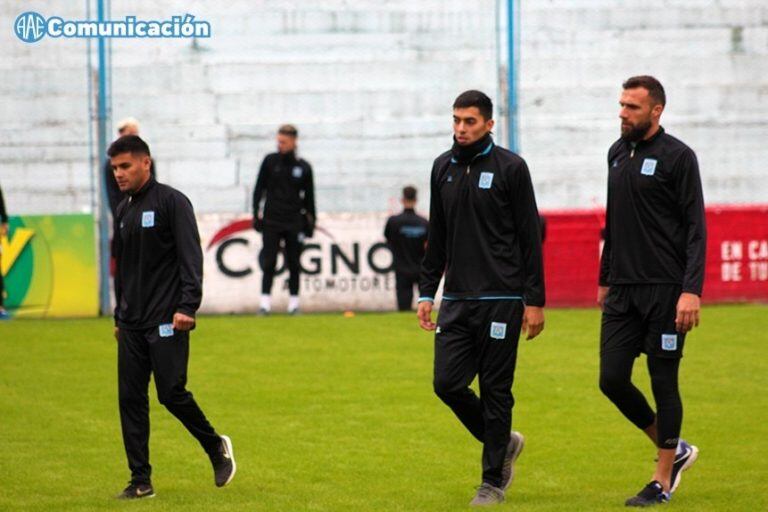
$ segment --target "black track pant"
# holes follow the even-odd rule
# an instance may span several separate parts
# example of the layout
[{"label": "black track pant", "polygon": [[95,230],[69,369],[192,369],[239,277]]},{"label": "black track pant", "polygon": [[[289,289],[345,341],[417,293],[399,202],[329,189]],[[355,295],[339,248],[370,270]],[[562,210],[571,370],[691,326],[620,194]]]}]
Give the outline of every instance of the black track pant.
[{"label": "black track pant", "polygon": [[419,277],[418,274],[409,274],[397,272],[395,274],[397,303],[399,311],[408,311],[412,310],[413,302],[414,286],[418,284]]},{"label": "black track pant", "polygon": [[[511,389],[514,377],[518,343],[524,306],[520,300],[489,300],[450,301],[444,300],[441,306],[437,321],[438,326],[435,337],[434,388],[436,394],[450,407],[461,422],[477,440],[483,443],[482,466],[482,480],[497,487],[501,485],[502,466],[510,436],[512,409],[514,401]],[[475,376],[479,376],[480,397],[476,395],[469,387]]]},{"label": "black track pant", "polygon": [[[664,449],[673,449],[677,446],[681,430],[683,410],[678,384],[678,374],[685,336],[675,331],[676,304],[680,294],[680,287],[673,285],[628,285],[610,287],[602,318],[600,366],[600,389],[635,426],[644,430],[657,421],[657,447]],[[655,413],[641,392],[631,382],[632,369],[635,359],[642,352],[647,353],[647,362],[656,408]]]},{"label": "black track pant", "polygon": [[220,445],[221,439],[210,424],[190,393],[185,387],[187,379],[187,366],[189,354],[189,332],[176,331],[169,337],[161,337],[158,328],[147,330],[129,330],[121,329],[118,344],[118,370],[119,402],[123,439],[133,483],[150,483],[151,471],[149,460],[149,411],[148,388],[151,373],[154,377],[159,401],[175,416],[200,443],[207,453],[211,453]]},{"label": "black track pant", "polygon": [[299,239],[300,233],[293,231],[273,231],[265,229],[263,233],[262,266],[263,271],[262,288],[262,294],[270,295],[274,278],[278,252],[279,252],[281,239],[284,241],[284,253],[287,266],[289,270],[289,293],[292,295],[298,295],[299,291],[300,269],[300,257],[302,249],[302,244]]}]

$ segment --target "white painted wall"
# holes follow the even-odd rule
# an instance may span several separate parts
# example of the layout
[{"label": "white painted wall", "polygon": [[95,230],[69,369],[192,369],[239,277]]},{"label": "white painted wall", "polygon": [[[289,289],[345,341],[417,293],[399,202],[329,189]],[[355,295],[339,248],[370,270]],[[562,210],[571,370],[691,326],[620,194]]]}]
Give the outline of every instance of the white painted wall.
[{"label": "white painted wall", "polygon": [[[255,174],[263,155],[273,148],[273,132],[281,122],[294,122],[301,130],[301,152],[315,167],[318,207],[322,211],[382,211],[392,207],[402,184],[413,183],[426,190],[431,160],[450,145],[450,105],[456,94],[467,88],[480,88],[497,97],[496,0],[376,0],[273,0],[220,2],[186,1],[157,2],[112,0],[112,17],[164,18],[189,12],[212,23],[213,37],[194,46],[187,40],[120,40],[113,42],[113,121],[129,115],[139,118],[157,161],[161,179],[185,191],[200,212],[247,212]],[[690,144],[699,156],[709,203],[765,202],[768,195],[768,5],[762,0],[648,0],[641,6],[626,0],[521,0],[520,149],[530,165],[542,208],[587,207],[605,200],[605,150],[618,134],[617,103],[621,81],[632,74],[654,73],[667,87],[668,107],[663,119],[668,131]],[[19,42],[8,29],[0,31],[0,179],[10,210],[21,213],[71,212],[90,208],[88,103],[85,41],[46,39],[33,45]],[[34,10],[46,16],[85,18],[85,2],[0,1],[0,27],[10,27],[20,11]]]}]

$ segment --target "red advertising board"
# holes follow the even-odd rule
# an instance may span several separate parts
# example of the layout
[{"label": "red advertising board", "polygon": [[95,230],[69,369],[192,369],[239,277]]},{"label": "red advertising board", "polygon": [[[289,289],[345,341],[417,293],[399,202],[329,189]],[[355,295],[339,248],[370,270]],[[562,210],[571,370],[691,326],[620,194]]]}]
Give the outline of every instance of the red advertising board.
[{"label": "red advertising board", "polygon": [[[768,205],[752,206],[715,206],[707,208],[707,227],[708,233],[706,275],[703,298],[707,302],[768,301]],[[547,221],[547,236],[544,246],[548,306],[589,306],[595,304],[601,242],[601,230],[604,223],[604,210],[580,210],[576,211],[555,211],[543,212]]]}]

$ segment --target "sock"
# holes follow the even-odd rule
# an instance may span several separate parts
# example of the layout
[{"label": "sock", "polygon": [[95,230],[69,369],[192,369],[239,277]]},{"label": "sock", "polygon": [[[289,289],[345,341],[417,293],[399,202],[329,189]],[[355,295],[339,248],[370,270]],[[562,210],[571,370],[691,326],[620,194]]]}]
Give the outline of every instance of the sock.
[{"label": "sock", "polygon": [[675,456],[679,455],[683,453],[682,442],[682,438],[678,443],[676,449]]},{"label": "sock", "polygon": [[297,295],[291,295],[289,298],[288,311],[293,311],[298,309],[299,307],[299,296]]},{"label": "sock", "polygon": [[266,294],[262,294],[261,296],[260,305],[260,309],[265,309],[263,310],[270,311],[271,309],[271,299],[270,295]]}]

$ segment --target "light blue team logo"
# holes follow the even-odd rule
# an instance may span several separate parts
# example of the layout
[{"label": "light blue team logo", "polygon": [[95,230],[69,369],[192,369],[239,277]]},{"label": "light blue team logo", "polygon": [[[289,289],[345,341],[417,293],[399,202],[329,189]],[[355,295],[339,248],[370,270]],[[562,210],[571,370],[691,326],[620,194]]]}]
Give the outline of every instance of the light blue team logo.
[{"label": "light blue team logo", "polygon": [[147,228],[154,227],[155,223],[155,211],[144,211],[142,214],[142,227]]},{"label": "light blue team logo", "polygon": [[399,231],[404,237],[409,238],[419,238],[424,236],[427,231],[426,227],[422,226],[402,226]]},{"label": "light blue team logo", "polygon": [[452,175],[449,174],[447,177],[446,182],[450,182],[449,183],[453,181],[453,179]]},{"label": "light blue team logo", "polygon": [[645,175],[650,176],[654,175],[657,164],[657,159],[646,158],[643,162],[641,170],[641,174]]},{"label": "light blue team logo", "polygon": [[493,173],[489,172],[482,172],[480,175],[479,188],[484,189],[490,189],[493,179]]},{"label": "light blue team logo", "polygon": [[663,351],[677,351],[677,334],[662,334],[661,338],[662,346]]},{"label": "light blue team logo", "polygon": [[506,335],[507,323],[491,322],[490,335],[491,339],[496,339],[501,340],[505,339]]},{"label": "light blue team logo", "polygon": [[303,173],[303,168],[300,166],[294,166],[292,170],[292,174],[294,178],[301,178],[301,177]]},{"label": "light blue team logo", "polygon": [[33,43],[42,39],[47,34],[46,20],[43,16],[35,12],[29,12],[21,13],[16,19],[14,23],[14,32],[18,38],[27,43]]},{"label": "light blue team logo", "polygon": [[160,337],[164,338],[171,337],[174,335],[174,331],[173,324],[161,324],[159,327],[159,333]]}]

